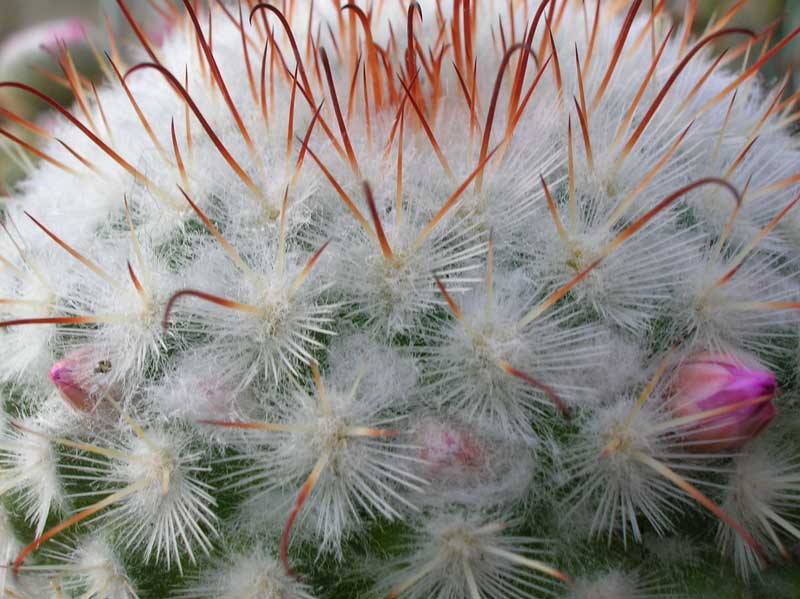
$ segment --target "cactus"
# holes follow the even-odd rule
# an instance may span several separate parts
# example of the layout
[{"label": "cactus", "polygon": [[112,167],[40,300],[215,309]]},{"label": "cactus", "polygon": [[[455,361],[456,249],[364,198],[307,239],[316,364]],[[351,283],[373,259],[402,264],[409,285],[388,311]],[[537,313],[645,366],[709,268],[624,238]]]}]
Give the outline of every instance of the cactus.
[{"label": "cactus", "polygon": [[98,63],[108,80],[93,93],[60,47],[60,63],[77,103],[69,110],[26,84],[0,82],[0,90],[49,103],[57,118],[50,130],[16,117],[40,142],[22,147],[38,160],[6,200],[0,243],[0,386],[5,401],[0,431],[0,540],[3,596],[111,598],[627,599],[794,596],[800,525],[800,454],[797,405],[800,323],[800,153],[790,132],[796,101],[783,82],[769,88],[758,71],[790,40],[727,25],[736,8],[694,38],[692,2],[683,20],[671,21],[659,3],[566,0],[310,2],[150,3],[168,33],[155,45],[123,0],[117,1],[138,45],[127,54],[113,37]]}]

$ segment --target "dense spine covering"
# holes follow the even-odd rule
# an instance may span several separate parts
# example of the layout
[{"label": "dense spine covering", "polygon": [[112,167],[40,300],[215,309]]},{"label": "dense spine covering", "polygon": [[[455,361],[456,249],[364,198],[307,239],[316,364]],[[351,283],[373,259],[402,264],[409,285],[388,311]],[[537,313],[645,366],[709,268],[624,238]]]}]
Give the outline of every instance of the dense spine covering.
[{"label": "dense spine covering", "polygon": [[[17,118],[41,139],[33,150],[40,161],[7,200],[0,239],[0,382],[5,408],[0,441],[2,592],[11,597],[310,599],[316,597],[455,599],[641,599],[731,596],[749,587],[780,594],[792,585],[783,565],[800,541],[800,446],[797,441],[797,371],[800,366],[800,152],[789,128],[798,120],[786,80],[768,91],[757,72],[787,41],[728,25],[737,9],[723,15],[697,41],[692,37],[693,1],[683,20],[671,21],[662,2],[595,0],[382,0],[344,4],[340,0],[153,3],[168,32],[160,46],[152,43],[123,0],[117,1],[139,43],[126,55],[113,38],[101,66],[109,80],[92,95],[63,45],[58,59],[78,104],[68,111],[21,83],[0,85],[50,102],[61,118],[48,130]],[[713,54],[716,41],[731,42],[725,54]]]}]

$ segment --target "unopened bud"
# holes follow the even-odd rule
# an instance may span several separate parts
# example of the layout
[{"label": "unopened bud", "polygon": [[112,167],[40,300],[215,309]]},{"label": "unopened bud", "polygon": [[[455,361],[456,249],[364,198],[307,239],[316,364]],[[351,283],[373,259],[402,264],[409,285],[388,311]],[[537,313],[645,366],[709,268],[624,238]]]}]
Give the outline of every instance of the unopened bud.
[{"label": "unopened bud", "polygon": [[93,399],[90,390],[92,384],[87,374],[93,361],[91,352],[79,350],[68,355],[53,365],[49,373],[49,377],[63,399],[74,409],[83,412],[91,412],[96,403]]},{"label": "unopened bud", "polygon": [[741,360],[729,355],[713,353],[702,353],[694,356],[680,366],[676,373],[669,402],[676,418],[698,417],[697,423],[689,427],[685,437],[692,450],[700,452],[716,452],[738,448],[757,435],[768,426],[778,412],[772,403],[777,387],[774,375],[767,371],[750,368]]}]

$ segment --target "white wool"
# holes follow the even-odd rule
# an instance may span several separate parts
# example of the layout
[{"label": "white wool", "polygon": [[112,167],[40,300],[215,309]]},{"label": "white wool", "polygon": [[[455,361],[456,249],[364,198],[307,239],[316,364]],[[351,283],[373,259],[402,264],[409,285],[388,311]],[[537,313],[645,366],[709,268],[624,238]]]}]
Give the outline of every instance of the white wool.
[{"label": "white wool", "polygon": [[[306,252],[288,250],[282,258],[272,238],[265,241],[251,237],[250,258],[259,261],[254,269],[243,270],[224,253],[214,247],[197,248],[200,259],[190,277],[198,282],[197,290],[250,307],[249,311],[230,308],[191,296],[178,302],[171,319],[176,322],[174,329],[180,335],[202,335],[208,340],[209,350],[215,355],[217,380],[235,385],[239,391],[255,381],[268,381],[274,384],[283,383],[288,376],[298,376],[298,367],[314,361],[313,354],[325,346],[316,337],[330,335],[334,305],[324,299],[325,286],[319,284],[319,276],[312,262],[314,255]],[[312,267],[307,280],[303,270]]]},{"label": "white wool", "polygon": [[[770,555],[785,557],[791,546],[800,540],[799,522],[794,510],[800,497],[800,457],[786,441],[774,435],[748,445],[734,461],[734,467],[727,481],[722,507],[751,531]],[[733,557],[737,574],[744,579],[759,574],[763,566],[763,559],[748,545],[723,526],[717,528],[717,541],[722,550]]]},{"label": "white wool", "polygon": [[651,576],[645,577],[637,573],[627,573],[620,571],[611,571],[599,576],[590,578],[586,577],[577,580],[574,586],[567,595],[567,599],[678,599],[684,595],[675,590],[672,585],[659,581]]},{"label": "white wool", "polygon": [[421,350],[428,380],[425,391],[434,405],[504,438],[536,441],[540,422],[549,414],[559,415],[559,405],[539,387],[511,375],[502,367],[505,363],[553,390],[561,402],[568,405],[587,399],[589,388],[577,381],[572,369],[576,366],[588,380],[591,372],[607,353],[602,328],[591,325],[574,326],[574,317],[569,310],[552,310],[529,326],[521,324],[522,318],[543,294],[528,284],[525,272],[506,273],[498,270],[494,276],[497,283],[489,291],[484,284],[458,300],[461,316],[442,326],[431,327]]},{"label": "white wool", "polygon": [[415,498],[416,503],[438,507],[456,504],[467,506],[471,509],[492,509],[501,506],[511,506],[526,499],[537,471],[537,461],[529,446],[524,443],[486,436],[484,432],[456,419],[446,420],[424,415],[415,426],[413,440],[419,460],[414,466],[414,473],[429,482]]},{"label": "white wool", "polygon": [[[80,447],[88,453],[75,455],[78,461],[64,477],[69,481],[87,480],[94,488],[89,494],[99,502],[104,501],[109,508],[94,518],[99,530],[111,533],[126,532],[121,536],[115,535],[118,550],[142,552],[145,560],[163,561],[169,567],[173,563],[180,571],[185,555],[194,564],[199,554],[207,554],[211,547],[211,539],[216,533],[215,501],[209,492],[211,488],[196,477],[207,468],[201,465],[201,454],[192,449],[190,437],[176,430],[142,429],[134,424],[133,430],[112,440],[97,439],[98,446]],[[112,458],[109,462],[98,461],[92,454]]]},{"label": "white wool", "polygon": [[417,378],[412,359],[402,359],[395,351],[365,337],[354,337],[331,347],[331,374],[321,377],[321,387],[315,390],[299,388],[286,396],[274,397],[266,413],[267,428],[276,424],[276,430],[241,430],[242,457],[248,461],[247,465],[226,475],[227,486],[245,493],[244,516],[257,516],[252,522],[287,519],[297,496],[307,496],[306,503],[298,518],[298,533],[313,538],[321,553],[332,553],[341,560],[343,539],[360,531],[366,520],[381,517],[391,520],[399,519],[405,511],[416,509],[408,496],[411,491],[422,492],[428,481],[411,471],[419,460],[410,441],[410,425],[402,407],[408,406],[409,394]]},{"label": "white wool", "polygon": [[19,508],[27,521],[36,528],[37,536],[42,533],[51,510],[62,510],[65,506],[65,498],[62,480],[59,478],[56,449],[46,437],[46,433],[35,419],[27,418],[17,422],[3,422],[3,430],[0,439],[0,494],[5,495],[10,494],[16,496]]},{"label": "white wool", "polygon": [[237,599],[241,597],[252,597],[260,599],[313,599],[308,586],[288,575],[281,564],[275,558],[270,551],[263,546],[256,546],[243,551],[233,551],[223,560],[217,560],[194,580],[190,582],[189,586],[175,595],[176,599]]},{"label": "white wool", "polygon": [[149,371],[163,367],[169,336],[162,328],[162,318],[168,299],[181,283],[152,245],[140,242],[137,231],[132,231],[129,238],[116,238],[87,247],[86,256],[91,259],[103,270],[102,276],[81,265],[76,265],[69,282],[75,290],[71,296],[70,316],[100,316],[106,319],[97,327],[65,330],[63,336],[63,352],[68,355],[75,351],[91,354],[91,362],[95,365],[102,361],[109,366],[96,383],[106,388],[127,389],[143,385]]},{"label": "white wool", "polygon": [[503,597],[523,597],[536,593],[554,594],[559,585],[556,572],[548,576],[540,570],[546,567],[540,559],[547,559],[548,540],[505,534],[510,525],[499,518],[495,520],[488,516],[469,516],[457,511],[431,518],[420,532],[419,538],[411,538],[408,542],[409,555],[395,560],[395,571],[381,579],[375,590],[383,595],[403,592],[405,596],[416,598],[458,599],[475,595],[495,599]]},{"label": "white wool", "polygon": [[[569,439],[560,465],[562,469],[558,477],[561,486],[568,486],[569,492],[562,502],[565,510],[562,516],[568,522],[576,511],[587,505],[594,511],[591,522],[585,533],[586,537],[605,537],[610,541],[615,533],[620,532],[624,544],[642,541],[643,520],[659,535],[665,536],[675,532],[675,514],[692,508],[692,501],[685,491],[663,476],[653,465],[657,464],[685,480],[689,477],[693,482],[697,473],[709,468],[708,463],[720,457],[711,453],[689,453],[679,437],[683,427],[678,420],[673,420],[667,410],[655,398],[641,405],[637,405],[637,397],[622,397],[595,408],[581,424],[581,431]],[[655,391],[654,396],[663,393],[663,389]]]},{"label": "white wool", "polygon": [[[588,311],[593,311],[603,320],[642,337],[657,317],[668,313],[670,299],[685,285],[695,263],[702,238],[696,229],[680,230],[676,223],[686,211],[673,211],[654,220],[592,272],[575,292],[576,300]],[[557,288],[567,283],[598,259],[619,232],[620,224],[610,225],[613,220],[603,199],[589,197],[581,198],[580,211],[587,216],[575,223],[566,239],[558,238],[555,227],[550,226],[543,232],[542,247],[538,264],[539,274]],[[562,210],[562,219],[568,223],[567,210]],[[543,214],[542,219],[550,219]]]},{"label": "white wool", "polygon": [[[32,251],[22,244],[8,227],[0,238],[0,295],[4,301],[0,306],[0,316],[4,321],[48,317],[56,315],[62,301],[61,281],[54,276],[58,273],[57,266],[54,270],[41,250]],[[32,327],[4,327],[0,333],[0,371],[4,381],[25,381],[36,384],[44,381],[46,372],[53,357],[53,346],[58,338],[55,325],[43,324]]]},{"label": "white wool", "polygon": [[177,418],[194,424],[199,420],[234,420],[243,414],[252,414],[259,404],[259,398],[254,390],[237,393],[234,385],[227,385],[217,377],[217,357],[213,351],[205,351],[201,350],[185,353],[174,369],[166,373],[159,383],[148,389],[146,399],[152,410],[162,413],[168,418]]},{"label": "white wool", "polygon": [[[4,564],[10,563],[21,548],[21,545],[17,537],[7,512],[4,508],[0,508],[0,558]],[[11,576],[9,576],[5,567],[0,574],[0,592],[5,593],[8,589],[7,585]]]},{"label": "white wool", "polygon": [[124,567],[106,539],[98,537],[81,539],[74,548],[65,547],[62,551],[49,551],[48,556],[54,564],[44,570],[51,580],[57,581],[57,588],[69,593],[79,593],[88,599],[138,599],[139,596]]},{"label": "white wool", "polygon": [[787,345],[783,340],[791,339],[795,332],[796,314],[786,309],[769,309],[766,305],[770,303],[791,302],[796,299],[800,290],[794,270],[799,262],[795,257],[787,264],[781,256],[757,254],[748,257],[727,283],[719,284],[737,263],[706,258],[696,263],[686,286],[676,294],[675,318],[677,339],[688,337],[695,347],[726,352],[742,350],[761,356],[771,363],[786,353]]}]

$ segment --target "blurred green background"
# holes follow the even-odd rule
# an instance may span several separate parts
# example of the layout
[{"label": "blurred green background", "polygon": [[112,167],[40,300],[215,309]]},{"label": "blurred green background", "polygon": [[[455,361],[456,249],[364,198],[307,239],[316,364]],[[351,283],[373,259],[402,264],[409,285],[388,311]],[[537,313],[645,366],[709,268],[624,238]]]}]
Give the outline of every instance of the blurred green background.
[{"label": "blurred green background", "polygon": [[43,20],[74,16],[84,16],[90,18],[95,18],[99,15],[98,8],[101,3],[99,0],[2,0],[3,14],[0,20],[0,37],[5,37],[16,30]]},{"label": "blurred green background", "polygon": [[[748,0],[729,26],[738,26],[760,31],[772,23],[781,20],[773,39],[773,44],[785,37],[800,25],[800,0]],[[765,72],[768,76],[781,77],[788,71],[792,72],[793,89],[800,89],[800,79],[797,72],[800,65],[800,39],[795,39],[786,49],[767,65]],[[699,34],[708,22],[715,16],[719,18],[726,14],[730,8],[739,3],[740,0],[700,0],[698,4],[697,18],[695,28]],[[668,5],[674,14],[682,15],[686,9],[687,0],[667,0]]]}]

